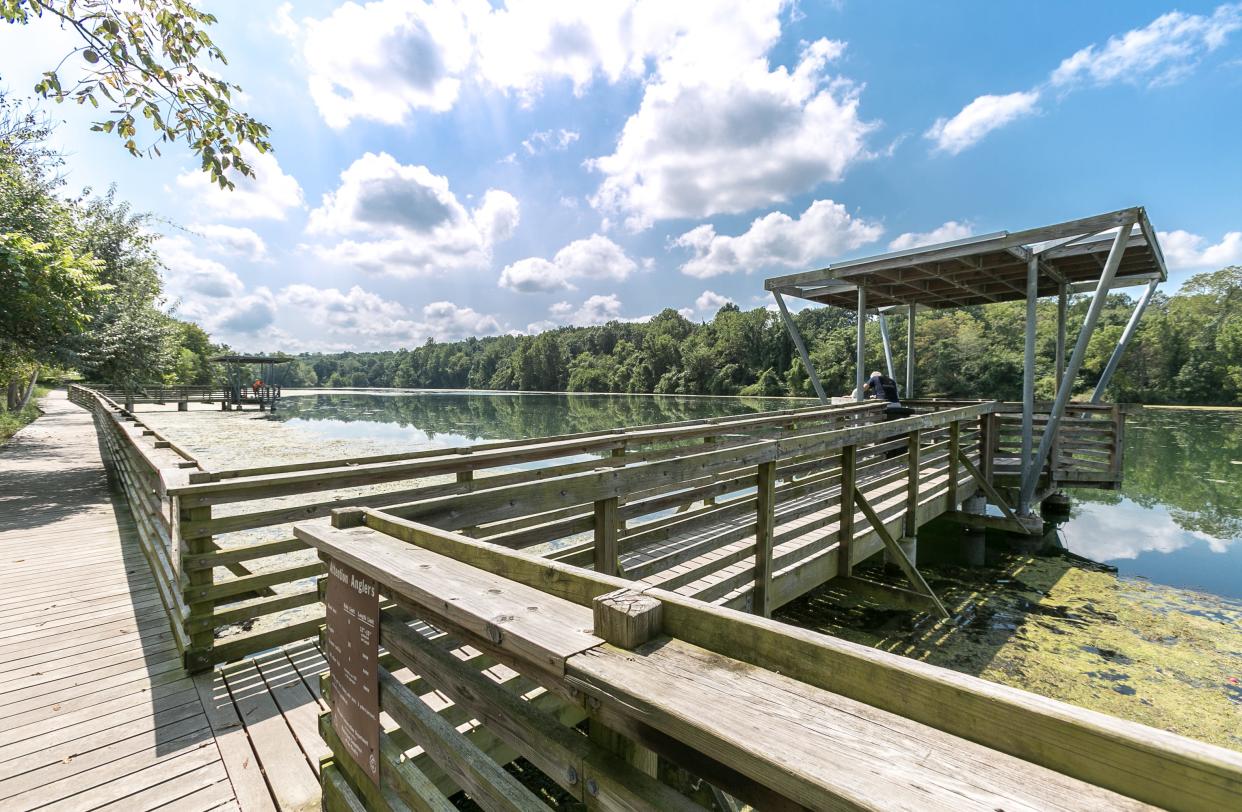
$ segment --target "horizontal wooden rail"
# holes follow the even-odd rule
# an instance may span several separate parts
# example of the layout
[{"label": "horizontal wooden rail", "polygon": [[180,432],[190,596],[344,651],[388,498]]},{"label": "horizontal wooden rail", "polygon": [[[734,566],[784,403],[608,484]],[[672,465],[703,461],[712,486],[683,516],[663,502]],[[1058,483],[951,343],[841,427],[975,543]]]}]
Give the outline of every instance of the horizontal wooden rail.
[{"label": "horizontal wooden rail", "polygon": [[[545,559],[369,510],[354,514],[363,523],[346,530],[299,524],[295,532],[326,557],[373,579],[402,611],[384,610],[379,643],[419,677],[416,691],[392,678],[390,665],[380,673],[381,705],[401,726],[382,735],[422,744],[425,755],[402,772],[392,746],[379,764],[380,785],[372,785],[333,739],[333,767],[350,779],[332,791],[363,797],[375,808],[387,808],[385,796],[435,808],[457,786],[497,808],[525,808],[526,796],[498,768],[509,753],[524,756],[551,781],[597,809],[685,809],[675,787],[654,781],[632,756],[644,747],[746,803],[765,809],[927,807],[978,809],[1033,807],[1113,808],[1141,803],[1177,810],[1224,810],[1242,804],[1242,755],[907,658]],[[593,732],[590,738],[565,734],[583,716],[561,718],[515,699],[468,662],[471,649],[481,651],[542,686],[557,706],[577,706]],[[438,691],[448,694],[474,721],[464,727],[437,720],[418,697]],[[488,757],[475,731],[504,740],[510,752]],[[434,765],[448,774],[449,784],[435,783],[422,768]],[[452,653],[439,640],[443,634],[463,646]],[[594,747],[607,740],[611,754]],[[320,726],[333,728],[331,713]]]}]

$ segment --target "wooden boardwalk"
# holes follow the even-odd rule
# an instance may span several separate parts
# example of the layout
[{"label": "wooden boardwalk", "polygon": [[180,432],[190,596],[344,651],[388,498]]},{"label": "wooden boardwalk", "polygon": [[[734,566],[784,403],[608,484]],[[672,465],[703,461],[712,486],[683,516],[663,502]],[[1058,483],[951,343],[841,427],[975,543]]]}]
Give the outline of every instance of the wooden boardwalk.
[{"label": "wooden boardwalk", "polygon": [[[294,738],[294,727],[312,732],[319,709],[317,679],[300,679],[295,665],[316,673],[318,651],[310,644],[237,665],[227,673],[192,678],[184,672],[146,560],[141,552],[127,506],[110,491],[90,414],[55,392],[41,404],[46,414],[0,448],[0,809],[9,810],[227,810],[318,809],[318,760],[327,750],[317,736]],[[261,761],[252,749],[256,740],[272,748]]]}]

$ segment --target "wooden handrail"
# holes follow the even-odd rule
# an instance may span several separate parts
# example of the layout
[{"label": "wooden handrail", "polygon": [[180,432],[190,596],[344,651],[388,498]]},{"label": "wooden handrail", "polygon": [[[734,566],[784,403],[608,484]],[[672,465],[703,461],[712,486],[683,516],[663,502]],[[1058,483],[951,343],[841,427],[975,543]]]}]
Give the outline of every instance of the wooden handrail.
[{"label": "wooden handrail", "polygon": [[[463,660],[434,653],[407,622],[414,617],[449,632],[454,640],[497,655],[571,704],[584,702],[587,716],[678,762],[748,803],[760,806],[881,805],[902,797],[907,780],[929,794],[945,792],[955,806],[967,798],[998,808],[1047,805],[1055,795],[1092,808],[1124,803],[1114,793],[1165,808],[1192,810],[1235,808],[1242,798],[1242,754],[868,647],[514,551],[369,510],[361,513],[362,524],[347,531],[300,524],[296,533],[324,555],[376,580],[406,615],[384,614],[380,642],[423,679],[418,691],[439,689],[466,703],[490,733],[507,741],[571,794],[580,794],[592,759],[566,758],[549,717],[526,714],[466,673]],[[819,743],[819,725],[835,725],[829,705],[850,702],[847,718],[884,726],[841,736],[871,746],[873,736],[884,736],[886,771],[874,774],[857,755]],[[591,613],[613,594],[625,595],[636,623],[659,611],[634,651],[620,649]],[[976,769],[936,773],[936,781],[920,780],[919,773],[935,764],[955,763],[959,751]],[[636,795],[629,808],[664,808],[636,790],[655,791],[648,783],[629,783]],[[445,730],[433,749],[447,738],[457,748],[462,741]],[[371,792],[354,771],[356,792]],[[386,676],[380,689],[398,690]],[[817,724],[805,724],[809,707]]]}]

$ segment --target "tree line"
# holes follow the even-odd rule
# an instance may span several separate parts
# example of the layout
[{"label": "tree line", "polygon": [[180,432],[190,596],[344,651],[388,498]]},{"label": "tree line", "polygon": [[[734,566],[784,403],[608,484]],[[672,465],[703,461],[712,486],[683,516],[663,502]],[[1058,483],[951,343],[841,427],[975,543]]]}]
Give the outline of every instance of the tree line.
[{"label": "tree line", "polygon": [[[814,396],[810,379],[778,316],[763,307],[747,311],[728,303],[708,321],[696,324],[669,308],[646,323],[611,322],[600,326],[565,327],[530,336],[503,336],[428,343],[416,348],[393,351],[302,354],[281,373],[286,386],[433,388],[770,396]],[[1129,402],[1187,404],[1232,404],[1242,395],[1242,266],[1192,276],[1175,295],[1156,293],[1109,386],[1108,399]],[[916,319],[916,396],[924,397],[1019,399],[1023,374],[1025,303],[1014,302],[920,313]],[[793,317],[808,346],[812,361],[828,394],[849,394],[854,384],[856,317],[852,311],[828,307],[809,307]],[[1086,353],[1075,391],[1087,395],[1094,387],[1134,308],[1134,299],[1120,292],[1110,294]],[[1037,398],[1051,398],[1054,392],[1056,302],[1040,301],[1037,312]],[[906,319],[900,314],[888,316],[897,380],[904,382]],[[885,369],[879,324],[872,316],[866,325],[868,368]],[[1069,353],[1089,305],[1089,296],[1072,297],[1068,310]]]}]

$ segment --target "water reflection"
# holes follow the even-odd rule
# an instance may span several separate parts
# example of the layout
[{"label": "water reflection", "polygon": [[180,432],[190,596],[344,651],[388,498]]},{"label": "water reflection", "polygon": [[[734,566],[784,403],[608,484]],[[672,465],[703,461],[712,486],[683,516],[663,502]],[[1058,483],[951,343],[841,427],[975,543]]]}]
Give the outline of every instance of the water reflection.
[{"label": "water reflection", "polygon": [[1242,412],[1149,410],[1128,419],[1124,479],[1120,492],[1075,490],[1071,517],[1060,529],[1066,547],[1077,554],[1116,565],[1122,574],[1142,576],[1157,582],[1199,589],[1230,597],[1242,597],[1242,475]]},{"label": "water reflection", "polygon": [[273,419],[289,423],[327,439],[369,439],[393,444],[395,450],[457,446],[497,440],[520,439],[703,418],[749,414],[761,411],[811,405],[807,402],[751,398],[679,397],[663,396],[432,392],[419,393],[310,395],[285,397]]}]

